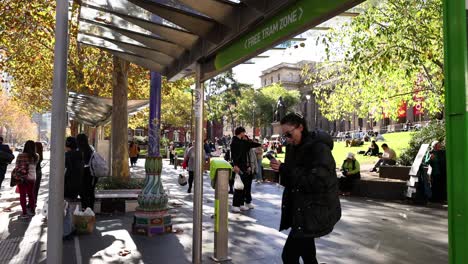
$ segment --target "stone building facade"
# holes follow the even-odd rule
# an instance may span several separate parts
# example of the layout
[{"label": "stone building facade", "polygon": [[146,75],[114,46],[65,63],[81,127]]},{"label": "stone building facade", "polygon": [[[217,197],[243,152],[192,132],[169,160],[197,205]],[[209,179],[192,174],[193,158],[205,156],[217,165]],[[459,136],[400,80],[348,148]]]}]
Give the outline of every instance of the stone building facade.
[{"label": "stone building facade", "polygon": [[[296,63],[281,63],[263,71],[260,77],[261,81],[262,87],[266,87],[275,83],[279,83],[288,90],[298,90],[301,95],[301,100],[299,104],[294,107],[295,111],[303,114],[306,119],[309,129],[319,129],[331,132],[360,131],[369,131],[386,132],[399,131],[403,129],[404,124],[408,121],[412,123],[427,122],[430,118],[423,114],[415,114],[413,107],[409,107],[406,111],[406,116],[401,117],[397,120],[393,120],[382,116],[381,120],[375,121],[371,118],[361,118],[354,114],[348,120],[327,120],[321,113],[312,92],[312,85],[305,84],[305,80],[301,73],[304,66],[307,64],[312,72],[318,64],[318,62],[304,60]],[[262,135],[270,136],[272,133],[271,128],[262,130]]]}]

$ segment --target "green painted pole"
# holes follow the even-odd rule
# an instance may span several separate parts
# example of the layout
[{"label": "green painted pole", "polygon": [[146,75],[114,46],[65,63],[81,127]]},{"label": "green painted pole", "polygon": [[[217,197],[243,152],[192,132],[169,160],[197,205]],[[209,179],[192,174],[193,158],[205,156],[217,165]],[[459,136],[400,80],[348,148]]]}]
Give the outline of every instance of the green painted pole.
[{"label": "green painted pole", "polygon": [[449,258],[451,264],[455,264],[468,263],[468,138],[467,123],[468,125],[467,84],[468,71],[467,58],[466,5],[465,0],[444,0],[444,28],[445,62],[446,110],[446,136],[448,188],[448,200],[449,208],[448,212],[449,238]]}]

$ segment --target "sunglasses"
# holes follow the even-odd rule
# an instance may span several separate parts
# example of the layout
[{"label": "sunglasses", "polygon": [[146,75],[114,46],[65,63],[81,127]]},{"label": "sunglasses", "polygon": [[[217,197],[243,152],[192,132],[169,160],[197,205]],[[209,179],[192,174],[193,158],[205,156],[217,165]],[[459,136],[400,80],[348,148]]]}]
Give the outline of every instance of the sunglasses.
[{"label": "sunglasses", "polygon": [[296,127],[287,132],[283,134],[283,137],[289,138],[293,138],[292,137],[291,131],[292,132],[298,128],[299,127]]}]

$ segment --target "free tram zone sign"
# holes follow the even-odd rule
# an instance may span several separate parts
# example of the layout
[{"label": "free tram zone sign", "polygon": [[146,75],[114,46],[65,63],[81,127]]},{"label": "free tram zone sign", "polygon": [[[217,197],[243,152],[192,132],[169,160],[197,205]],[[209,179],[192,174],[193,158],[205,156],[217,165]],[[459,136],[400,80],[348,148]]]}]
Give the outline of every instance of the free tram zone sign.
[{"label": "free tram zone sign", "polygon": [[259,25],[258,28],[243,36],[233,43],[219,51],[216,56],[214,62],[216,70],[220,70],[234,63],[237,63],[268,48],[285,37],[302,32],[319,23],[363,1],[337,0],[300,0],[283,10],[262,24]]}]

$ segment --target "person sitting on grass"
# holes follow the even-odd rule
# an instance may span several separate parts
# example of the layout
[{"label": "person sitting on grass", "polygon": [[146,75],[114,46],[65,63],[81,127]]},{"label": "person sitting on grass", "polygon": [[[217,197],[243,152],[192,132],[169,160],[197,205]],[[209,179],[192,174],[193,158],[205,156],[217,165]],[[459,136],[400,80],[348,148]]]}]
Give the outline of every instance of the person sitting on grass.
[{"label": "person sitting on grass", "polygon": [[388,147],[388,146],[385,142],[383,145],[382,143],[382,148],[384,151],[383,155],[379,155],[380,159],[379,160],[375,165],[374,168],[369,172],[377,172],[377,168],[378,168],[383,165],[395,165],[396,163],[396,154],[394,150]]},{"label": "person sitting on grass", "polygon": [[364,155],[367,156],[378,156],[379,154],[379,150],[380,150],[375,140],[373,140],[370,147],[369,147],[367,151]]},{"label": "person sitting on grass", "polygon": [[350,147],[359,146],[363,145],[365,143],[360,139],[350,139],[346,140],[346,147]]},{"label": "person sitting on grass", "polygon": [[347,156],[343,163],[341,168],[342,174],[344,177],[339,178],[339,188],[342,195],[350,195],[351,193],[352,188],[355,181],[360,179],[361,178],[360,171],[360,166],[359,162],[355,159],[355,157],[354,153],[349,152]]}]

